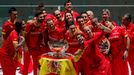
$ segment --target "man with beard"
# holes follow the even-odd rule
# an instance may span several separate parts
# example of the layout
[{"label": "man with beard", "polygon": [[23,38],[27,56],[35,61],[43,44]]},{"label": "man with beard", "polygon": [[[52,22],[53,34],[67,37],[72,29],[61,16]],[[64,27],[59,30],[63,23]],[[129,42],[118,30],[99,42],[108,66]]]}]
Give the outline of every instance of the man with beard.
[{"label": "man with beard", "polygon": [[73,16],[74,20],[76,20],[76,17],[80,15],[75,11],[72,9],[72,1],[71,0],[67,0],[64,4],[65,10],[62,11],[62,13],[64,16],[66,12],[70,12]]},{"label": "man with beard", "polygon": [[[37,11],[35,14],[36,19],[31,21],[31,22],[26,23],[26,29],[25,27],[26,31],[26,35],[25,36],[26,40],[26,44],[28,48],[28,52],[29,52],[31,56],[32,54],[33,63],[34,75],[37,75],[38,73],[37,74],[39,63],[38,64],[39,56],[46,51],[42,50],[42,44],[43,34],[42,34],[44,30],[44,25],[43,27],[42,23],[44,19],[44,16],[42,12],[41,11]],[[30,59],[29,59],[26,57],[28,59],[24,59],[24,67],[27,66],[25,64],[29,64]],[[25,72],[26,71],[27,71],[29,70],[25,70],[24,72],[25,73],[25,75],[27,75],[27,72]]]}]

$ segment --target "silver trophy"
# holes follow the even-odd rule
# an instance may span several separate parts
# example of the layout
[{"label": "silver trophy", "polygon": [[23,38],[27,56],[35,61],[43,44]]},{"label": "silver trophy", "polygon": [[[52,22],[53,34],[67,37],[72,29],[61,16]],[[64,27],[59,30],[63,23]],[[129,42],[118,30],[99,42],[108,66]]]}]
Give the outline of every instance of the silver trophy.
[{"label": "silver trophy", "polygon": [[72,56],[70,53],[66,53],[67,50],[69,46],[67,41],[65,40],[61,40],[57,41],[49,41],[48,44],[49,47],[52,52],[48,52],[47,55],[50,56],[57,58],[63,58],[67,57]]}]

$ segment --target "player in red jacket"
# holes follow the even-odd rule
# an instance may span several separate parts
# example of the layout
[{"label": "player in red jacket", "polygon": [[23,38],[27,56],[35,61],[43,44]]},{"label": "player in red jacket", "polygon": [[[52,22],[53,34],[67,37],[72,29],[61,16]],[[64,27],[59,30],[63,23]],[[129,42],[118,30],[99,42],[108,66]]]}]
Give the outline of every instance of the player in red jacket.
[{"label": "player in red jacket", "polygon": [[128,59],[132,73],[132,75],[134,75],[134,60],[133,55],[134,57],[134,50],[133,52],[134,48],[134,24],[131,22],[132,18],[131,14],[127,13],[122,17],[122,25],[121,25],[124,29],[125,27],[126,32],[127,31],[130,38],[130,42],[131,40],[130,44],[130,48],[128,54]]},{"label": "player in red jacket", "polygon": [[[75,54],[75,53],[81,46],[82,45],[78,42],[77,38],[77,34],[82,34],[82,32],[73,24],[72,23],[69,27],[69,28],[65,34],[65,40],[67,40],[69,47],[67,51],[68,53]],[[81,68],[82,70],[81,64],[82,60],[81,59],[75,64],[77,64],[75,68],[77,68],[75,69],[79,71],[77,72],[82,72]]]},{"label": "player in red jacket", "polygon": [[[36,12],[35,15],[36,19],[32,20],[31,21],[31,22],[26,23],[26,35],[25,36],[26,40],[26,44],[28,48],[28,50],[30,54],[31,55],[32,55],[33,62],[34,74],[35,75],[39,74],[37,73],[39,64],[38,62],[39,58],[40,55],[46,51],[44,50],[42,50],[43,45],[42,44],[43,34],[42,34],[44,30],[44,25],[42,24],[44,19],[44,16],[42,12],[40,11]],[[26,63],[29,63],[29,61],[30,60],[26,59]]]},{"label": "player in red jacket", "polygon": [[94,27],[92,25],[88,25],[84,22],[84,18],[82,16],[78,16],[76,19],[78,27],[83,33],[84,31],[84,29],[82,29],[86,26],[90,26],[88,27],[92,28]]},{"label": "player in red jacket", "polygon": [[106,21],[106,24],[105,25],[112,30],[110,34],[109,33],[109,38],[108,38],[110,42],[111,46],[110,48],[112,57],[111,63],[112,69],[112,75],[128,75],[128,69],[127,60],[126,60],[128,56],[128,52],[130,44],[130,40],[126,31],[124,31],[126,30],[118,26],[113,25],[112,22]]},{"label": "player in red jacket", "polygon": [[[83,58],[85,63],[83,64],[84,66],[84,75],[111,75],[111,73],[110,62],[106,60],[106,59],[100,51],[98,47],[98,44],[102,37],[103,35],[104,37],[104,32],[92,32],[90,28],[87,26],[84,27],[85,39],[85,43],[84,41],[85,47],[85,51],[83,55]],[[109,32],[111,31],[102,25],[101,25],[98,27],[107,32]],[[90,40],[90,44],[89,42]]]},{"label": "player in red jacket", "polygon": [[76,21],[76,17],[80,15],[75,11],[72,9],[72,1],[71,0],[67,0],[64,4],[65,9],[61,12],[64,16],[66,12],[70,12],[73,16],[75,22]]},{"label": "player in red jacket", "polygon": [[88,14],[86,12],[82,12],[81,15],[84,19],[85,24],[90,26],[91,24],[92,26],[92,23],[89,17],[88,18]]},{"label": "player in red jacket", "polygon": [[67,30],[67,32],[65,34],[65,38],[68,42],[69,46],[69,49],[66,51],[69,53],[74,54],[77,50],[80,45],[77,40],[76,37],[76,36],[78,33],[82,33],[76,26],[72,24],[72,25],[69,26],[69,30]]},{"label": "player in red jacket", "polygon": [[64,17],[61,13],[61,11],[59,10],[55,10],[54,13],[54,17],[55,15],[56,19],[55,23],[56,27],[60,28],[65,34],[66,30]]},{"label": "player in red jacket", "polygon": [[100,20],[100,24],[101,22],[104,26],[106,21],[110,21],[114,26],[118,26],[118,25],[115,21],[111,20],[110,14],[111,16],[110,11],[109,9],[103,9],[102,12],[102,19]]},{"label": "player in red jacket", "polygon": [[70,24],[73,24],[77,26],[76,20],[74,18],[72,13],[68,12],[66,12],[64,18],[65,22],[65,26],[67,30],[69,28]]},{"label": "player in red jacket", "polygon": [[15,29],[12,31],[11,32],[8,37],[6,41],[5,39],[4,45],[3,43],[1,50],[0,48],[0,61],[3,73],[3,75],[15,75],[16,73],[16,69],[18,65],[18,59],[19,61],[18,56],[21,54],[19,54],[21,47],[22,46],[24,41],[24,37],[20,37],[20,34],[22,34],[22,21],[21,20],[17,20],[15,24]]},{"label": "player in red jacket", "polygon": [[16,23],[17,16],[17,12],[16,8],[12,7],[13,8],[10,8],[8,12],[9,14],[9,19],[5,22],[4,23],[2,26],[2,32],[3,42],[6,40],[12,30],[14,30],[15,26],[14,24]]},{"label": "player in red jacket", "polygon": [[64,39],[64,34],[63,30],[62,30],[54,25],[54,21],[50,18],[46,20],[46,28],[48,32],[48,37],[50,41],[55,41]]}]

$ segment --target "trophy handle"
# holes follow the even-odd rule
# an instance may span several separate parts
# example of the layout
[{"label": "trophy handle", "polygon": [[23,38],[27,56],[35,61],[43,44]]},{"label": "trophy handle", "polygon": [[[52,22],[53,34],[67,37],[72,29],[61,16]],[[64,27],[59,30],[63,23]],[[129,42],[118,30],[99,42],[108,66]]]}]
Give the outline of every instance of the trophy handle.
[{"label": "trophy handle", "polygon": [[51,51],[52,51],[52,47],[53,49],[52,45],[52,41],[48,41],[48,45]]},{"label": "trophy handle", "polygon": [[25,43],[25,38],[23,36],[19,36],[20,40],[21,39],[19,43],[22,44],[23,44],[24,41]]},{"label": "trophy handle", "polygon": [[69,47],[69,45],[67,41],[68,40],[64,40],[65,44],[66,42],[65,46],[64,51],[67,51]]},{"label": "trophy handle", "polygon": [[[69,47],[68,42],[66,40],[62,40],[62,42],[64,42],[62,47],[63,47],[62,53],[63,52],[65,52]],[[48,45],[51,51],[53,51],[53,43],[56,43],[53,41],[48,41]],[[61,42],[61,40],[58,41]]]}]

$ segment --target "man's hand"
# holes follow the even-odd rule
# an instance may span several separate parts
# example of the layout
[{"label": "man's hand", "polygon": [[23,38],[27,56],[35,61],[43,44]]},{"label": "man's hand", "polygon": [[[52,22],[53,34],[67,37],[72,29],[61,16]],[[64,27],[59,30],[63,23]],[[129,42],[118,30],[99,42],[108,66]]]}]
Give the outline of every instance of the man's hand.
[{"label": "man's hand", "polygon": [[128,56],[128,50],[125,50],[124,54],[123,55],[123,60],[126,60]]}]

